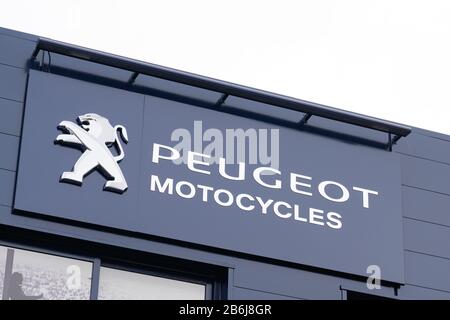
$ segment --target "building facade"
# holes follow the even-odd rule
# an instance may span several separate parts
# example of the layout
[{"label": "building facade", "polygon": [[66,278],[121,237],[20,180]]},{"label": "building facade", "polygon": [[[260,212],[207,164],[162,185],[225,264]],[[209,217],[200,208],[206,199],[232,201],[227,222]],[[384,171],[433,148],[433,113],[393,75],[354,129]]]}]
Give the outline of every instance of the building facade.
[{"label": "building facade", "polygon": [[381,120],[133,60],[0,28],[0,218],[0,294],[3,299],[349,299],[449,299],[450,293],[450,136]]}]

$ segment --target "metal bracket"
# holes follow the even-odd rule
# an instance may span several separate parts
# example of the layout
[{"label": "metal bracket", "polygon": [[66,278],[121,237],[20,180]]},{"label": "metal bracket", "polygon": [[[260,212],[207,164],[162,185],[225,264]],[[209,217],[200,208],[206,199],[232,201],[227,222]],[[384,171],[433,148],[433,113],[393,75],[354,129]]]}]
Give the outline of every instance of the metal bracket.
[{"label": "metal bracket", "polygon": [[36,59],[36,58],[40,51],[41,50],[39,46],[36,46],[36,47],[32,54],[32,59]]},{"label": "metal bracket", "polygon": [[51,55],[50,51],[47,51],[48,57],[49,61],[48,59],[47,72],[51,72],[51,62],[52,64],[51,59]]},{"label": "metal bracket", "polygon": [[[45,71],[50,72],[51,64],[51,55],[50,51],[48,51],[42,50],[42,54],[41,61],[38,63],[40,64],[39,67],[41,71]],[[45,56],[46,52],[48,56],[48,62],[46,71],[44,68],[45,62]],[[40,50],[35,50],[34,54],[33,52],[33,57],[36,53],[36,56],[33,58],[36,58]]]},{"label": "metal bracket", "polygon": [[307,123],[312,116],[312,114],[305,114],[302,118],[298,123],[299,126],[303,126],[303,125],[307,124]]},{"label": "metal bracket", "polygon": [[399,135],[395,135],[392,141],[393,145],[397,143],[397,142],[403,137]]},{"label": "metal bracket", "polygon": [[138,72],[133,72],[133,73],[130,77],[128,81],[128,84],[133,84],[135,81],[139,74]]},{"label": "metal bracket", "polygon": [[401,136],[399,135],[394,135],[393,138],[391,133],[388,133],[388,143],[387,147],[389,151],[392,151],[393,147],[401,138]]},{"label": "metal bracket", "polygon": [[229,95],[225,93],[221,95],[221,96],[216,103],[215,106],[218,107],[222,106],[223,104],[229,96]]}]

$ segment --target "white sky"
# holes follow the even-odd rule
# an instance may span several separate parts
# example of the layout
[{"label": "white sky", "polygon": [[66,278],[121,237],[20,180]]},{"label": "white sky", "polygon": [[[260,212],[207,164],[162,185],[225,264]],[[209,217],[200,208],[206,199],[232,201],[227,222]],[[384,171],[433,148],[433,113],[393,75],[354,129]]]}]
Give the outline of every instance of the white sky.
[{"label": "white sky", "polygon": [[128,0],[1,0],[0,26],[51,38],[245,85],[427,129],[450,134],[450,1],[446,0],[350,0],[270,1],[230,0],[224,1],[202,0],[177,1],[173,0],[150,1]]}]

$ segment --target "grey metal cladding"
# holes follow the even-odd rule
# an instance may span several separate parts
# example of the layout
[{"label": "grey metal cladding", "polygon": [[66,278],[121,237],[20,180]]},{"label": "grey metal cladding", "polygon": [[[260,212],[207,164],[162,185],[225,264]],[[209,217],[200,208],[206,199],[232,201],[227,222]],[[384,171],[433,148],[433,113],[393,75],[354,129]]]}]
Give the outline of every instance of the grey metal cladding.
[{"label": "grey metal cladding", "polygon": [[406,154],[439,162],[450,164],[450,141],[445,140],[421,134],[413,133],[403,139],[402,142],[394,146],[394,151]]},{"label": "grey metal cladding", "polygon": [[[404,218],[404,243],[405,249],[417,252],[446,258],[450,260],[450,252],[449,248],[450,240],[450,227],[420,221]],[[418,235],[434,235],[432,236],[424,236],[418,237]]]},{"label": "grey metal cladding", "polygon": [[401,155],[402,180],[402,184],[409,186],[413,186],[431,191],[442,193],[450,195],[450,165],[405,155]]},{"label": "grey metal cladding", "polygon": [[426,288],[418,286],[410,285],[406,285],[401,287],[398,291],[398,299],[405,300],[450,300],[450,292],[443,291]]},{"label": "grey metal cladding", "polygon": [[[3,217],[8,216],[12,216],[11,213],[12,211],[12,207],[1,204],[0,205],[0,219]],[[4,223],[5,222],[0,220],[2,222],[0,223]]]},{"label": "grey metal cladding", "polygon": [[3,205],[8,206],[12,206],[14,190],[14,186],[16,173],[15,172],[2,169],[0,169],[0,204]]},{"label": "grey metal cladding", "polygon": [[438,132],[420,128],[415,127],[413,129],[415,133],[430,137],[433,137],[439,139],[444,140],[450,143],[450,135],[448,134]]},{"label": "grey metal cladding", "polygon": [[445,258],[437,257],[429,255],[407,251],[405,251],[405,278],[406,284],[410,284],[427,288],[431,288],[439,290],[450,291],[450,260]]},{"label": "grey metal cladding", "polygon": [[340,282],[338,278],[317,273],[266,263],[240,259],[238,266],[234,272],[234,285],[246,288],[252,288],[257,290],[300,298],[315,299],[340,299],[340,293],[339,288]]},{"label": "grey metal cladding", "polygon": [[20,102],[24,101],[26,86],[27,72],[23,69],[15,67],[4,65],[0,65],[0,98],[4,98]]},{"label": "grey metal cladding", "polygon": [[[26,68],[27,64],[30,60],[33,52],[36,46],[36,42],[6,35],[0,33],[0,48],[3,50],[0,50],[0,64],[4,64],[20,68]],[[4,48],[8,48],[5,51]]]},{"label": "grey metal cladding", "polygon": [[19,136],[21,131],[21,125],[23,109],[23,103],[5,99],[0,98],[0,133],[4,133]]},{"label": "grey metal cladding", "polygon": [[403,186],[402,189],[403,216],[443,225],[450,226],[450,195],[424,190],[414,187]]},{"label": "grey metal cladding", "polygon": [[[0,133],[0,169],[8,169],[6,170],[16,171],[17,167],[17,163],[19,147],[19,137]],[[0,114],[1,116],[1,111]]]},{"label": "grey metal cladding", "polygon": [[38,36],[22,32],[6,28],[0,27],[0,34],[17,38],[25,40],[29,40],[32,41],[37,42],[38,38]]}]

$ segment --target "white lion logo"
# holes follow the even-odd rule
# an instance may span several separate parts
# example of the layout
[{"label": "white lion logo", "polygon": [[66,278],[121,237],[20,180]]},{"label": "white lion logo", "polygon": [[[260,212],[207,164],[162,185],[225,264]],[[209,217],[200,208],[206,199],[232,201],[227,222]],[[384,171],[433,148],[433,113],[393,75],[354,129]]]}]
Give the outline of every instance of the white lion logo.
[{"label": "white lion logo", "polygon": [[[124,143],[128,143],[128,135],[125,127],[121,125],[111,126],[109,120],[95,113],[88,113],[77,118],[78,124],[68,121],[63,121],[58,125],[58,129],[66,133],[57,135],[55,142],[80,149],[84,152],[75,164],[71,172],[65,172],[61,175],[60,182],[66,182],[81,185],[84,177],[95,169],[99,169],[100,173],[108,180],[104,186],[104,190],[122,193],[128,188],[126,181],[118,164],[123,159],[125,154],[120,142],[118,131]],[[113,156],[109,149],[112,145],[116,145],[118,152],[118,156]]]}]

